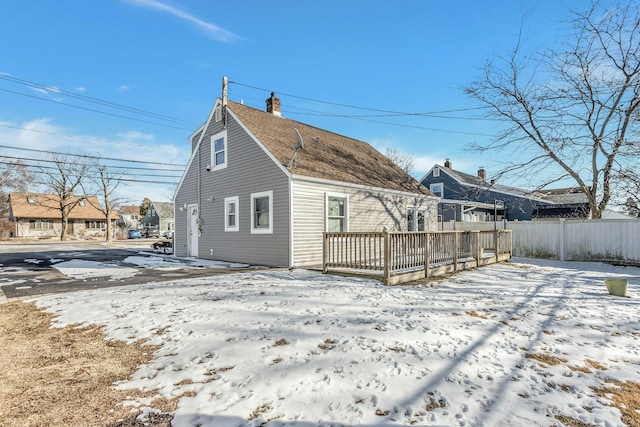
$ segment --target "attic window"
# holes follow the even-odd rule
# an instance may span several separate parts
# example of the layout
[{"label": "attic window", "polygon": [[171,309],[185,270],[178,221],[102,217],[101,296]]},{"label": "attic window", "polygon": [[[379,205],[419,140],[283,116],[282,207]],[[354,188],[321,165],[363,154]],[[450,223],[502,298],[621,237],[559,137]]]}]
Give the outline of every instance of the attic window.
[{"label": "attic window", "polygon": [[217,122],[221,121],[222,115],[221,106],[219,105],[215,108],[214,113],[214,121]]},{"label": "attic window", "polygon": [[433,173],[433,177],[439,177],[440,175],[440,170],[437,166],[435,169],[434,167]]},{"label": "attic window", "polygon": [[227,138],[226,131],[216,134],[211,137],[211,170],[216,171],[214,170],[222,169],[227,167]]},{"label": "attic window", "polygon": [[28,204],[31,205],[35,205],[35,203],[36,203],[34,198],[30,197],[28,197],[27,200]]},{"label": "attic window", "polygon": [[79,203],[79,206],[84,207],[86,206],[86,204],[85,200],[81,200]]}]

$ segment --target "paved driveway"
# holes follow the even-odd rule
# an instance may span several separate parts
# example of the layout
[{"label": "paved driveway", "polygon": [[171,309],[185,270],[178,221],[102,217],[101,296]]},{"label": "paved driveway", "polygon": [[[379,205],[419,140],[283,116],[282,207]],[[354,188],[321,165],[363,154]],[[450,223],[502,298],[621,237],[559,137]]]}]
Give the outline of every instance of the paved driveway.
[{"label": "paved driveway", "polygon": [[[64,242],[4,243],[0,244],[0,301],[32,297],[38,295],[98,288],[164,281],[227,273],[239,269],[201,266],[194,265],[195,260],[187,259],[177,259],[173,256],[153,252],[150,245],[156,239],[146,239],[141,241],[121,241],[108,245],[98,242]],[[67,261],[85,260],[88,265],[101,265],[116,268],[125,266],[128,270],[137,269],[128,277],[114,277],[107,269],[103,275],[100,269],[94,269],[89,277],[79,278],[63,274],[55,265],[61,266]],[[151,268],[145,265],[145,258],[166,264],[172,268]],[[127,261],[134,257],[136,262]]]}]

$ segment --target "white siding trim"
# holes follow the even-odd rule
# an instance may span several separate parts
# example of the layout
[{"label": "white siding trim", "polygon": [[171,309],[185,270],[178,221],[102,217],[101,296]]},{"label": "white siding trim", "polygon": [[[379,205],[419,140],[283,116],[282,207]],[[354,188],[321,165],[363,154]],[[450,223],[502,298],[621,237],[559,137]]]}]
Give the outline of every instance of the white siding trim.
[{"label": "white siding trim", "polygon": [[349,232],[349,195],[343,193],[325,192],[325,198],[324,205],[325,203],[324,216],[324,228],[325,232],[328,232],[329,208],[329,198],[333,197],[345,199],[345,207],[344,218],[345,222],[344,227],[344,232]]},{"label": "white siding trim", "polygon": [[293,189],[293,183],[289,174],[288,179],[288,186],[289,208],[289,231],[289,268],[293,268],[294,258],[294,216],[295,208],[294,210]]},{"label": "white siding trim", "polygon": [[[224,232],[239,232],[239,196],[234,196],[232,197],[228,197],[224,199]],[[228,205],[235,202],[235,226],[228,226]]]},{"label": "white siding trim", "polygon": [[[274,209],[273,198],[273,190],[268,191],[255,193],[251,193],[250,197],[251,203],[251,211],[250,220],[251,234],[273,234],[273,213]],[[256,228],[254,223],[255,217],[255,198],[262,198],[267,196],[269,199],[269,228]]]},{"label": "white siding trim", "polygon": [[[212,172],[218,170],[225,169],[228,164],[228,147],[227,130],[225,129],[215,134],[210,137],[210,151],[211,149],[210,158],[210,164]],[[223,139],[224,149],[223,148],[224,156],[224,162],[219,165],[216,165],[215,160],[216,151],[215,150],[215,141],[219,139]]]}]

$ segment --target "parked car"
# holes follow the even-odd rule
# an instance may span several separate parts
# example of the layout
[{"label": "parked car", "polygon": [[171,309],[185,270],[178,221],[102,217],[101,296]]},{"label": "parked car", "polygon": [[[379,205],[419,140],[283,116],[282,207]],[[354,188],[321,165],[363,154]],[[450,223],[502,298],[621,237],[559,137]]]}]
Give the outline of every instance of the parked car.
[{"label": "parked car", "polygon": [[138,238],[138,239],[142,237],[140,230],[136,229],[129,229],[127,235],[128,239],[134,239]]},{"label": "parked car", "polygon": [[159,238],[160,236],[160,232],[158,227],[152,226],[147,226],[143,228],[141,232],[142,236],[148,238],[152,237]]},{"label": "parked car", "polygon": [[172,239],[173,237],[173,231],[169,230],[166,230],[162,235],[163,238],[168,239]]}]

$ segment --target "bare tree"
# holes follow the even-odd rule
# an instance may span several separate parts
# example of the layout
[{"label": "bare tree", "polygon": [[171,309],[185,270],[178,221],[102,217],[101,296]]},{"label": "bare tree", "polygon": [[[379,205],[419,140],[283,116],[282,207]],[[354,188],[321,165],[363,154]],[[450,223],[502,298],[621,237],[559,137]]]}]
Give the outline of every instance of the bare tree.
[{"label": "bare tree", "polygon": [[150,199],[145,197],[142,203],[139,208],[140,208],[139,212],[141,217],[147,216],[146,215],[147,211],[151,203],[151,201]]},{"label": "bare tree", "polygon": [[26,167],[21,161],[16,161],[4,166],[0,172],[0,215],[6,215],[8,211],[8,201],[9,193],[13,191],[25,192],[33,180]]},{"label": "bare tree", "polygon": [[640,18],[639,3],[630,1],[609,10],[603,9],[599,3],[593,3],[586,12],[572,12],[570,41],[558,50],[551,50],[538,55],[526,55],[522,39],[518,40],[514,49],[497,63],[489,61],[484,67],[483,77],[465,88],[465,92],[489,107],[489,118],[501,120],[504,126],[494,142],[473,148],[483,151],[507,152],[512,149],[514,161],[508,162],[499,174],[519,172],[542,180],[538,188],[569,178],[586,194],[593,218],[600,218],[604,210],[615,195],[613,178],[617,175],[622,186],[626,181],[620,170],[628,168],[638,171],[638,162],[627,155],[638,148],[638,108],[640,104]]},{"label": "bare tree", "polygon": [[50,168],[41,168],[40,173],[44,178],[43,184],[46,186],[49,192],[55,194],[55,199],[47,200],[46,202],[48,206],[53,206],[60,211],[62,223],[62,228],[60,236],[61,241],[66,240],[69,221],[69,216],[72,211],[81,201],[86,200],[84,194],[76,195],[76,190],[81,189],[81,183],[86,176],[88,171],[88,165],[86,159],[81,156],[71,156],[55,154],[51,156],[51,162],[54,166]]},{"label": "bare tree", "polygon": [[396,149],[386,148],[385,156],[401,168],[409,175],[415,166],[415,161],[413,157],[409,154],[403,153]]},{"label": "bare tree", "polygon": [[105,239],[108,243],[112,241],[113,237],[112,216],[115,212],[115,210],[120,204],[122,200],[114,197],[114,194],[119,185],[121,184],[124,172],[116,169],[109,169],[104,165],[97,163],[90,168],[94,173],[92,181],[97,189],[96,194],[101,203],[94,207],[99,210],[105,215],[106,223],[106,235]]}]

